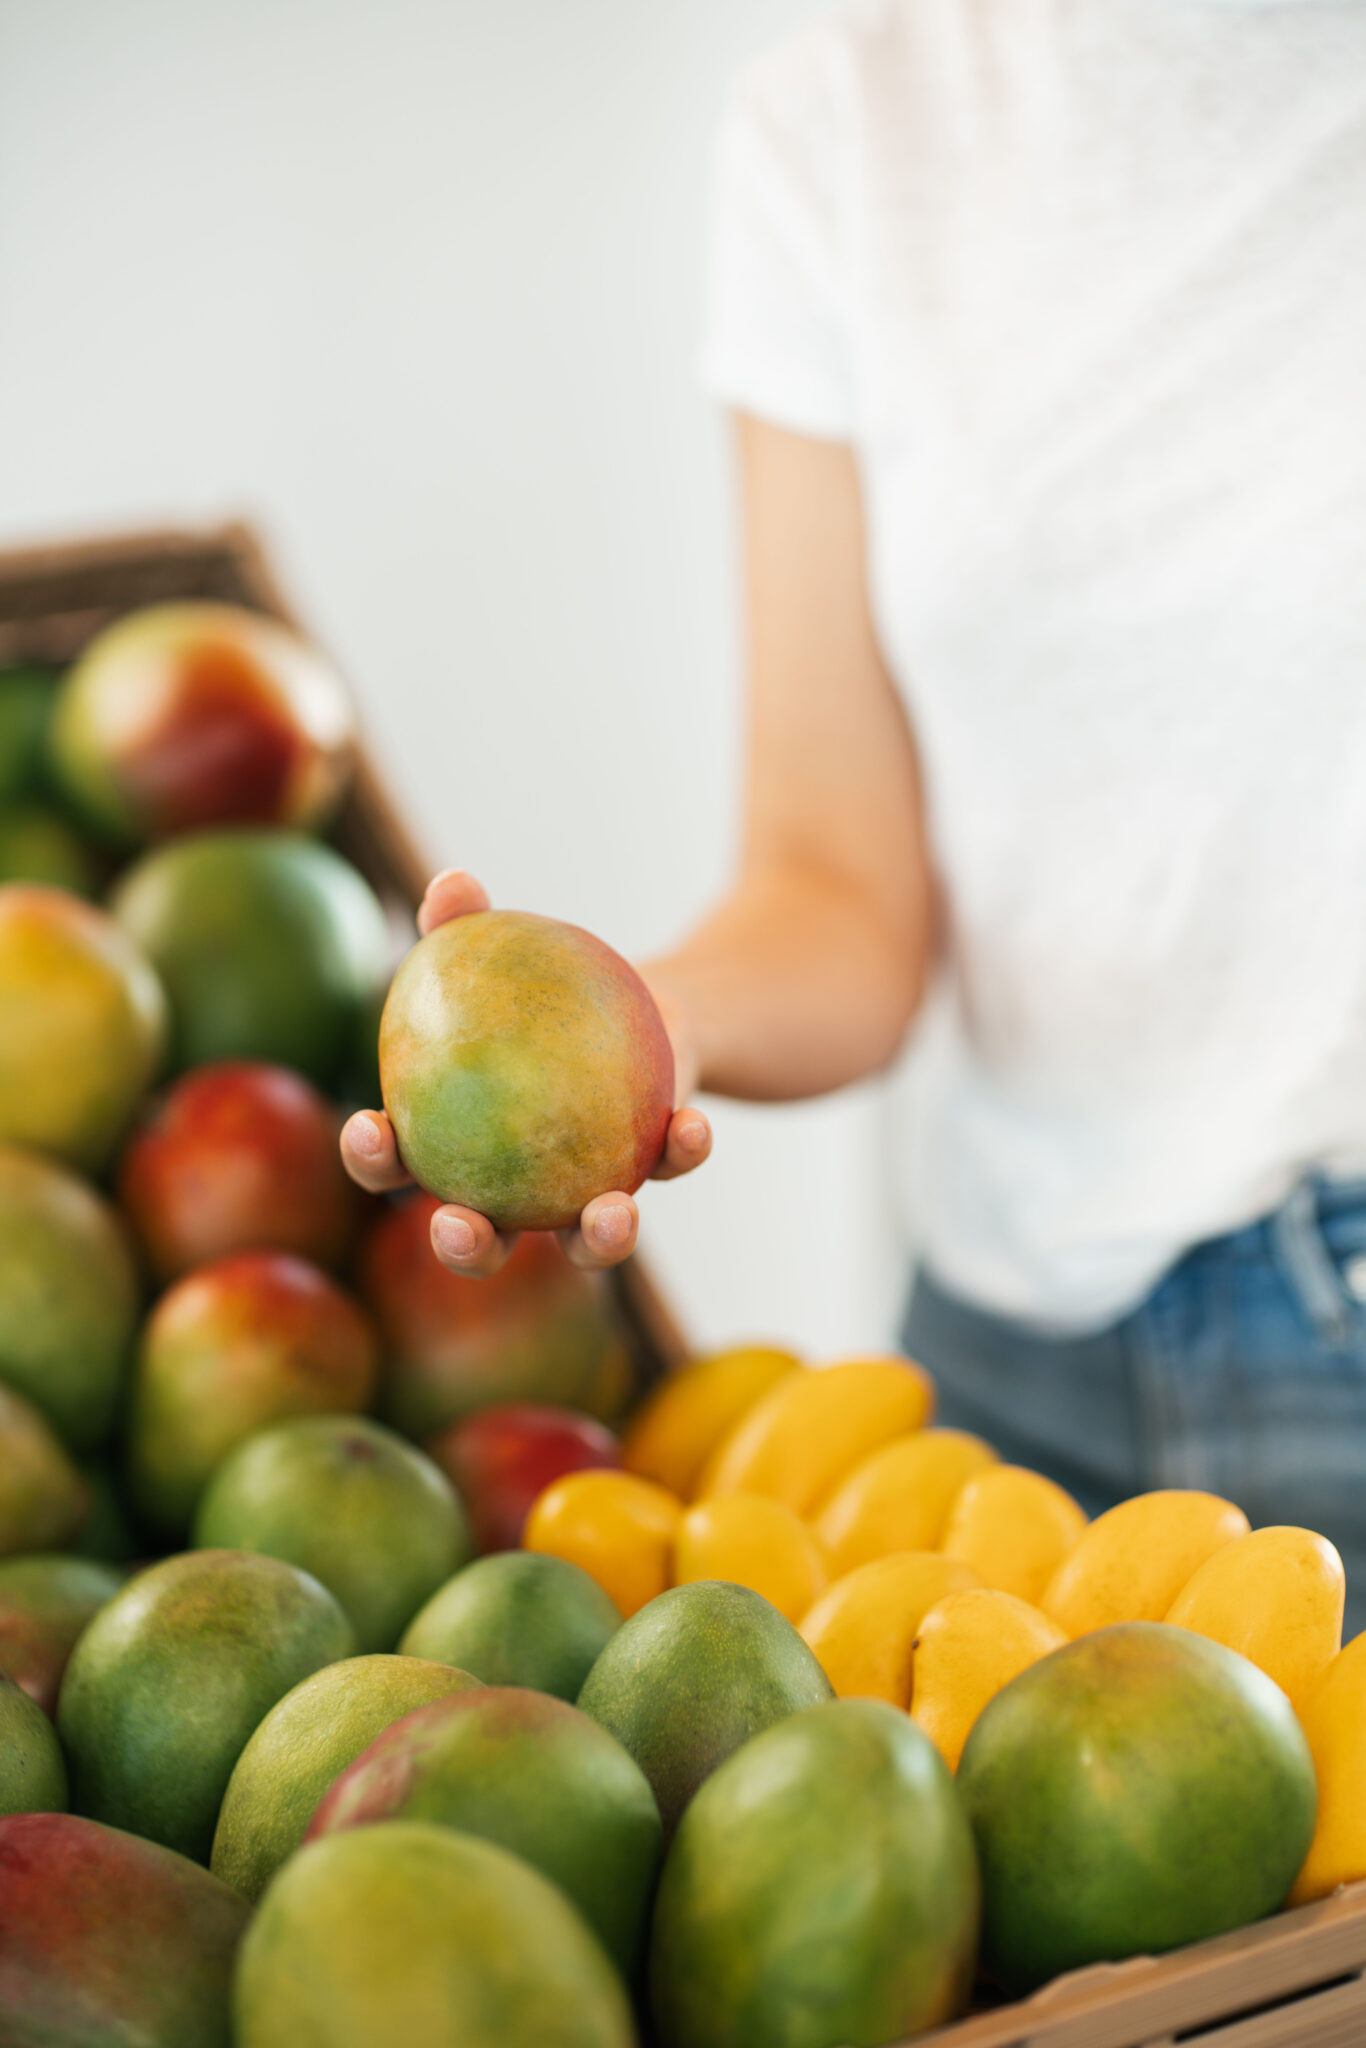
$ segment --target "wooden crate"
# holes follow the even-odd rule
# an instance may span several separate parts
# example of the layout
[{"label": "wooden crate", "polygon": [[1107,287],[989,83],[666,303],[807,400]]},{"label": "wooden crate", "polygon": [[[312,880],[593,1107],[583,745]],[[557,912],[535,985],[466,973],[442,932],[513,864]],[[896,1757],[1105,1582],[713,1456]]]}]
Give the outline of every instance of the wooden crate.
[{"label": "wooden crate", "polygon": [[[1202,2048],[1366,2048],[1366,1884],[1329,1899],[1158,1959],[1101,1967],[1058,1980],[1030,1999],[981,2014],[917,2040],[914,2048],[1171,2048],[1187,2042]],[[106,622],[138,605],[191,597],[241,603],[298,626],[256,534],[238,524],[202,531],[168,530],[0,553],[0,665],[25,660],[65,664]],[[363,746],[354,782],[332,837],[387,902],[415,909],[431,870]],[[649,1377],[664,1371],[687,1355],[680,1327],[638,1256],[617,1270],[614,1282]]]},{"label": "wooden crate", "polygon": [[[247,525],[236,523],[204,530],[173,529],[131,533],[0,552],[0,666],[22,662],[61,665],[74,659],[94,634],[118,616],[142,605],[186,599],[207,599],[247,606],[308,632],[282,591],[260,538]],[[361,744],[347,797],[329,837],[366,877],[387,905],[414,912],[433,868],[414,841],[367,748]],[[681,1327],[638,1255],[614,1271],[612,1283],[635,1347],[641,1384],[647,1384],[688,1355]]]}]

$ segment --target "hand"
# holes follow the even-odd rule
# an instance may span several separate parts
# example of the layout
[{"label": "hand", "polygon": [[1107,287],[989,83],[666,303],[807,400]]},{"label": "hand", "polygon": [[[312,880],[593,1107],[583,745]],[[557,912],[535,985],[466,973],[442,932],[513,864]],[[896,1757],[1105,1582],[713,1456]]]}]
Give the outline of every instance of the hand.
[{"label": "hand", "polygon": [[[577,1228],[559,1231],[559,1240],[572,1263],[588,1271],[610,1267],[626,1259],[636,1247],[639,1218],[633,1197],[620,1191],[601,1194],[585,1205]],[[516,1241],[516,1233],[499,1233],[485,1215],[450,1203],[435,1211],[430,1232],[436,1258],[451,1271],[473,1277],[489,1277],[505,1263]],[[384,1193],[407,1185],[412,1179],[400,1159],[392,1125],[383,1110],[362,1110],[350,1117],[341,1134],[342,1160],[351,1178],[370,1193]],[[430,882],[418,914],[418,929],[424,936],[450,919],[490,908],[489,896],[480,883],[462,870],[446,870]],[[669,1125],[664,1152],[651,1178],[673,1179],[705,1162],[713,1140],[707,1117],[693,1106],[676,1109]],[[676,1006],[654,989],[675,1053],[676,1090],[682,1095],[691,1086],[694,1066]]]}]

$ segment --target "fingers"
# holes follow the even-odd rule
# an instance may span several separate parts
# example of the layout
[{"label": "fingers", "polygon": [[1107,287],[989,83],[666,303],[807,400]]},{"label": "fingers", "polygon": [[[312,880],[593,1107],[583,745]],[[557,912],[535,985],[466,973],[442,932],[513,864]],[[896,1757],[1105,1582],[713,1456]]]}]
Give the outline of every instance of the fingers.
[{"label": "fingers", "polygon": [[450,869],[440,873],[429,882],[417,918],[419,932],[425,936],[442,924],[464,915],[489,909],[490,899],[482,884],[464,870]]},{"label": "fingers", "polygon": [[453,1272],[469,1277],[488,1278],[506,1263],[517,1241],[517,1233],[502,1234],[496,1231],[488,1219],[476,1211],[457,1205],[445,1205],[433,1214],[431,1224],[432,1247],[439,1262]]},{"label": "fingers", "polygon": [[558,1232],[559,1239],[571,1263],[584,1270],[600,1270],[616,1265],[629,1257],[636,1245],[639,1221],[637,1208],[630,1196],[618,1191],[597,1196],[584,1207],[578,1229]]},{"label": "fingers", "polygon": [[713,1135],[709,1121],[703,1112],[691,1105],[686,1105],[674,1113],[669,1126],[664,1151],[652,1175],[655,1180],[670,1180],[693,1170],[708,1158],[712,1149]]},{"label": "fingers", "polygon": [[383,1111],[362,1110],[352,1115],[341,1130],[340,1143],[343,1164],[350,1177],[369,1193],[381,1194],[407,1185],[411,1177],[402,1164],[391,1124]]}]

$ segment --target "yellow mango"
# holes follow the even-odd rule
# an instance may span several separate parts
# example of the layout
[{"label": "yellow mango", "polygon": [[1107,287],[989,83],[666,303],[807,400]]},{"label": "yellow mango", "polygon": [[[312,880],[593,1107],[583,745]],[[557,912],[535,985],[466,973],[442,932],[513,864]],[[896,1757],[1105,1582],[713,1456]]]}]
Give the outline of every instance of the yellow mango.
[{"label": "yellow mango", "polygon": [[970,1567],[935,1552],[899,1552],[867,1563],[834,1583],[803,1618],[798,1630],[817,1657],[838,1697],[875,1697],[905,1709],[911,1699],[914,1644],[923,1616],[947,1594],[979,1584]]},{"label": "yellow mango", "polygon": [[1072,1638],[1121,1621],[1163,1621],[1185,1583],[1217,1550],[1249,1532],[1247,1517],[1233,1503],[1197,1490],[1165,1489],[1143,1493],[1117,1505],[1091,1523],[1055,1572],[1039,1604]]},{"label": "yellow mango", "polygon": [[808,1524],[779,1502],[757,1495],[735,1494],[698,1503],[682,1517],[674,1548],[673,1584],[703,1580],[724,1580],[759,1592],[794,1624],[803,1617],[826,1587],[829,1575],[822,1548]]},{"label": "yellow mango", "polygon": [[602,1469],[573,1471],[550,1484],[535,1501],[525,1524],[521,1547],[559,1557],[577,1565],[595,1579],[627,1618],[669,1586],[674,1542],[682,1516],[682,1505],[669,1491],[629,1473]]},{"label": "yellow mango", "polygon": [[623,1469],[664,1486],[684,1500],[692,1499],[701,1472],[719,1443],[778,1380],[801,1366],[792,1353],[774,1348],[753,1346],[732,1349],[692,1360],[666,1377],[630,1422],[621,1441]]},{"label": "yellow mango", "polygon": [[902,1550],[938,1549],[952,1504],[967,1480],[984,1467],[996,1463],[996,1453],[981,1438],[955,1429],[927,1429],[893,1439],[854,1467],[832,1493],[820,1513],[816,1530],[829,1556],[832,1572],[838,1577],[879,1556]]},{"label": "yellow mango", "polygon": [[1325,1538],[1307,1529],[1272,1525],[1222,1545],[1187,1581],[1164,1618],[1170,1623],[1215,1640],[1240,1653],[1278,1683],[1297,1708],[1340,1649],[1345,1596],[1345,1576],[1339,1552]]},{"label": "yellow mango", "polygon": [[937,1602],[923,1617],[914,1651],[910,1715],[937,1746],[951,1770],[956,1770],[966,1739],[981,1712],[992,1698],[1025,1669],[1069,1641],[1063,1631],[1040,1610],[1008,1593],[981,1587],[954,1592]]},{"label": "yellow mango", "polygon": [[1059,1565],[1076,1544],[1088,1524],[1084,1511],[1062,1487],[1040,1474],[1018,1466],[996,1464],[968,1479],[952,1505],[939,1547],[947,1554],[971,1564],[984,1585],[1037,1605]]},{"label": "yellow mango", "polygon": [[1340,1651],[1311,1689],[1298,1713],[1313,1757],[1318,1784],[1318,1805],[1315,1831],[1310,1850],[1288,1900],[1298,1905],[1325,1896],[1340,1885],[1366,1879],[1366,1635],[1363,1631]]},{"label": "yellow mango", "polygon": [[809,1517],[856,1464],[891,1438],[916,1429],[929,1419],[934,1399],[933,1381],[920,1367],[900,1357],[840,1362],[821,1369],[786,1375],[762,1397],[720,1445],[698,1486],[698,1498],[749,1491],[780,1500],[799,1514]]}]

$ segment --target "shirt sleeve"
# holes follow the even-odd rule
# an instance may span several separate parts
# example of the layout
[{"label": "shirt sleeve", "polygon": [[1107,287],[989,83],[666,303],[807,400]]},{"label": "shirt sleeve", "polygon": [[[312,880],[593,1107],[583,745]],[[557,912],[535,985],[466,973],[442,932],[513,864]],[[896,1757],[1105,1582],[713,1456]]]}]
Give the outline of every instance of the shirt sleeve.
[{"label": "shirt sleeve", "polygon": [[853,434],[854,416],[844,251],[841,246],[840,146],[828,56],[814,35],[743,74],[729,95],[715,153],[708,307],[701,372],[707,389],[728,406],[816,438],[846,440]]}]

